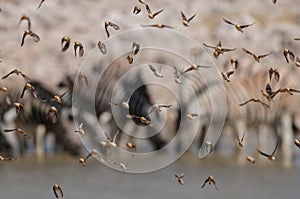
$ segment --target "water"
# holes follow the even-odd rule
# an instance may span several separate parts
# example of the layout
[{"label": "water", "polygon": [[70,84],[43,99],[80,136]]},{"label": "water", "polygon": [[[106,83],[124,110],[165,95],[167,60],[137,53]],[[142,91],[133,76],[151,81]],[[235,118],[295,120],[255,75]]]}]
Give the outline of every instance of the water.
[{"label": "water", "polygon": [[[46,161],[40,163],[31,157],[20,158],[13,162],[2,162],[0,165],[0,198],[11,199],[17,198],[28,199],[55,198],[52,192],[52,187],[54,183],[60,184],[65,194],[64,198],[81,199],[81,198],[92,199],[96,198],[111,199],[121,198],[125,199],[146,198],[214,198],[231,199],[244,198],[242,199],[265,198],[279,199],[286,198],[299,198],[300,174],[300,169],[296,167],[289,169],[284,169],[277,163],[273,163],[266,166],[252,165],[247,163],[244,167],[238,166],[230,160],[222,160],[213,156],[203,160],[199,160],[194,156],[186,155],[172,165],[159,171],[145,174],[127,174],[113,170],[99,163],[93,159],[89,159],[88,164],[84,167],[80,166],[77,159],[61,156],[54,156],[48,157]],[[203,182],[210,174],[215,177],[219,191],[216,191],[214,187],[207,184],[203,189],[200,188]],[[185,184],[182,186],[177,183],[174,174],[179,174],[184,173],[184,178]]]}]

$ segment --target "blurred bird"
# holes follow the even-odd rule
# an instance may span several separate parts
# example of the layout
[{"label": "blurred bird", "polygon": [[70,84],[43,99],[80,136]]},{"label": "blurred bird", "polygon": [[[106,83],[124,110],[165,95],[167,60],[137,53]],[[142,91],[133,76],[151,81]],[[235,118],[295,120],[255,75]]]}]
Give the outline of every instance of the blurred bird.
[{"label": "blurred bird", "polygon": [[81,42],[76,41],[74,42],[74,46],[75,58],[77,55],[77,49],[79,49],[79,53],[78,51],[79,57],[82,57],[84,54],[84,48]]},{"label": "blurred bird", "polygon": [[272,54],[272,52],[265,54],[261,55],[257,55],[251,52],[244,48],[242,48],[245,53],[252,55],[255,61],[260,62],[260,58],[261,59]]},{"label": "blurred bird", "polygon": [[300,58],[298,57],[296,57],[295,62],[296,67],[300,67]]},{"label": "blurred bird", "polygon": [[248,162],[249,162],[253,164],[255,164],[255,159],[253,157],[248,155],[246,158]]},{"label": "blurred bird", "polygon": [[109,142],[108,141],[109,146],[114,147],[116,147],[117,146],[116,141],[116,139],[119,133],[119,129],[115,134],[113,138],[111,138],[105,131],[105,135],[107,139]]},{"label": "blurred bird", "polygon": [[189,26],[189,22],[197,15],[195,14],[189,18],[188,19],[182,11],[180,11],[183,22],[183,25],[187,27]]},{"label": "blurred bird", "polygon": [[290,88],[286,87],[288,88],[284,88],[280,89],[279,93],[280,92],[286,92],[290,94],[291,95],[293,95],[294,92],[299,93],[300,93],[300,91],[295,89]]},{"label": "blurred bird", "polygon": [[184,185],[184,181],[183,180],[184,174],[183,173],[179,175],[176,174],[174,175],[176,179],[177,177],[177,181],[179,183],[177,184]]},{"label": "blurred bird", "polygon": [[127,60],[129,64],[132,64],[133,62],[133,56],[129,54],[127,56]]},{"label": "blurred bird", "polygon": [[3,86],[3,87],[0,88],[0,92],[3,92],[5,94],[6,98],[6,103],[9,105],[11,105],[12,102],[10,94],[7,88]]},{"label": "blurred bird", "polygon": [[23,20],[26,20],[27,22],[27,30],[29,30],[30,32],[31,28],[31,21],[29,17],[30,16],[24,15],[23,15],[20,20],[19,22],[19,26],[21,24]]},{"label": "blurred bird", "polygon": [[109,21],[105,21],[105,29],[108,39],[110,36],[110,34],[108,30],[108,27],[113,27],[114,30],[118,30],[121,28],[116,24],[114,23]]},{"label": "blurred bird", "polygon": [[0,161],[13,161],[17,159],[15,158],[7,158],[0,155]]},{"label": "blurred bird", "polygon": [[213,176],[209,176],[204,182],[201,187],[201,188],[205,188],[204,187],[208,182],[209,185],[214,184],[215,187],[217,191],[218,189],[216,183],[216,182]]},{"label": "blurred bird", "polygon": [[279,72],[277,71],[279,70],[277,70],[272,67],[269,69],[269,80],[270,82],[274,73],[275,80],[278,82],[279,82],[280,76]]},{"label": "blurred bird", "polygon": [[135,118],[139,119],[140,123],[141,123],[147,126],[153,127],[153,125],[151,123],[146,117],[142,116],[138,116],[131,114],[127,116],[129,117],[127,118]]},{"label": "blurred bird", "polygon": [[107,53],[107,49],[105,44],[103,42],[99,41],[97,44],[97,46],[101,53],[104,55]]},{"label": "blurred bird", "polygon": [[295,145],[299,148],[300,148],[300,140],[299,139],[295,139],[294,142]]},{"label": "blurred bird", "polygon": [[34,87],[29,83],[26,83],[24,87],[23,88],[20,98],[21,99],[22,99],[26,90],[29,90],[32,94],[34,98],[37,98],[38,94]]},{"label": "blurred bird", "polygon": [[148,64],[151,71],[153,72],[156,77],[161,77],[159,78],[165,77],[161,74],[161,70],[162,66],[161,64],[158,70],[151,64]]},{"label": "blurred bird", "polygon": [[174,73],[174,79],[177,84],[181,84],[182,83],[180,79],[179,79],[181,74],[180,73],[177,68],[178,67],[173,66],[174,70],[175,70]]},{"label": "blurred bird", "polygon": [[52,121],[52,123],[56,123],[57,122],[58,112],[58,111],[55,106],[51,106],[48,111],[47,116],[48,119],[50,117]]},{"label": "blurred bird", "polygon": [[197,70],[201,68],[211,68],[209,66],[199,65],[191,64],[193,65],[189,66],[182,71],[182,74],[186,73],[190,71]]},{"label": "blurred bird", "polygon": [[64,52],[69,48],[70,44],[71,41],[69,37],[65,36],[63,38],[62,36],[61,43],[61,49],[62,47],[61,51]]},{"label": "blurred bird", "polygon": [[150,19],[154,19],[156,16],[162,12],[163,12],[164,9],[162,9],[154,13],[153,14],[150,8],[149,4],[145,3],[146,11],[147,9],[148,16]]},{"label": "blurred bird", "polygon": [[263,105],[263,107],[267,108],[271,107],[269,105],[256,98],[252,98],[250,99],[245,102],[241,104],[239,104],[239,106],[243,106],[250,102],[261,103],[259,104]]},{"label": "blurred bird", "polygon": [[4,76],[3,75],[2,79],[6,79],[7,78],[11,75],[13,74],[20,75],[27,81],[30,81],[30,77],[29,79],[23,72],[22,74],[22,71],[18,69],[15,69],[13,70]]},{"label": "blurred bird", "polygon": [[247,131],[245,131],[242,137],[243,138],[239,138],[238,134],[237,137],[238,146],[242,148],[244,147],[244,144],[243,143],[246,132]]},{"label": "blurred bird", "polygon": [[213,57],[217,59],[219,55],[225,53],[223,52],[228,52],[236,50],[236,48],[222,48],[221,46],[221,42],[220,40],[216,46],[214,46],[208,45],[204,43],[203,44],[204,46],[210,48],[214,49],[214,53],[212,54],[215,56]]},{"label": "blurred bird", "polygon": [[40,41],[40,37],[35,33],[30,30],[25,30],[22,37],[21,46],[25,45],[24,44],[25,39],[28,34],[34,41],[35,42],[39,42]]},{"label": "blurred bird", "polygon": [[79,158],[79,163],[83,166],[85,166],[88,159],[93,155],[99,155],[100,153],[95,149],[94,149],[84,158]]},{"label": "blurred bird", "polygon": [[44,1],[45,3],[45,0],[41,0],[37,8],[38,10],[40,8],[43,3]]},{"label": "blurred bird", "polygon": [[283,54],[287,62],[288,63],[289,63],[289,59],[292,61],[294,61],[295,57],[293,52],[292,51],[288,49],[284,49]]},{"label": "blurred bird", "polygon": [[273,4],[276,4],[277,0],[272,0]]},{"label": "blurred bird", "polygon": [[153,104],[155,105],[152,105],[149,111],[149,115],[154,111],[156,111],[161,112],[161,108],[169,108],[173,105],[158,104]]},{"label": "blurred bird", "polygon": [[14,106],[16,110],[16,111],[17,116],[20,112],[20,111],[24,109],[24,106],[20,103],[16,102],[15,101]]},{"label": "blurred bird", "polygon": [[14,128],[12,129],[4,129],[4,132],[10,132],[15,131],[16,133],[24,135],[26,138],[31,139],[31,136],[26,133],[26,132],[19,128]]},{"label": "blurred bird", "polygon": [[135,6],[133,12],[133,14],[137,15],[138,14],[141,12],[141,8],[139,6]]},{"label": "blurred bird", "polygon": [[62,198],[63,198],[63,194],[64,195],[62,190],[60,186],[58,184],[54,184],[52,190],[53,188],[53,192],[55,196],[57,199]]},{"label": "blurred bird", "polygon": [[213,148],[213,146],[212,142],[208,141],[205,141],[205,145],[207,153],[208,153],[212,152]]},{"label": "blurred bird", "polygon": [[172,29],[175,27],[167,25],[159,23],[158,24],[146,25],[140,25],[143,27],[154,27],[162,29],[160,28],[167,28]]},{"label": "blurred bird", "polygon": [[226,72],[221,72],[221,73],[223,80],[228,81],[226,82],[230,82],[229,77],[230,79],[230,76],[234,74],[234,71],[230,71]]},{"label": "blurred bird", "polygon": [[200,116],[198,114],[194,113],[190,114],[189,112],[186,116],[188,119],[193,120],[194,118],[195,117]]},{"label": "blurred bird", "polygon": [[275,160],[275,156],[274,155],[278,146],[278,140],[276,144],[276,145],[272,153],[271,154],[267,154],[263,152],[257,148],[257,151],[262,155],[266,157],[271,161],[274,161]]},{"label": "blurred bird", "polygon": [[80,135],[84,135],[85,133],[84,129],[83,128],[83,123],[80,123],[79,128],[78,130],[75,130],[75,133],[79,133]]},{"label": "blurred bird", "polygon": [[132,45],[132,55],[135,55],[139,52],[140,48],[140,44],[136,41],[134,41]]},{"label": "blurred bird", "polygon": [[79,77],[79,82],[82,82],[82,80],[87,87],[88,85],[88,77],[84,74],[86,73],[80,72],[79,71],[78,79]]},{"label": "blurred bird", "polygon": [[233,25],[236,29],[237,30],[243,33],[243,29],[253,25],[256,23],[254,22],[250,24],[240,25],[241,24],[236,24],[224,18],[222,19],[228,24]]},{"label": "blurred bird", "polygon": [[137,147],[136,145],[131,142],[127,142],[129,143],[126,143],[127,148],[132,149],[132,150],[136,151]]},{"label": "blurred bird", "polygon": [[238,68],[239,64],[238,60],[233,58],[231,58],[230,61],[231,66],[233,70],[236,70]]}]

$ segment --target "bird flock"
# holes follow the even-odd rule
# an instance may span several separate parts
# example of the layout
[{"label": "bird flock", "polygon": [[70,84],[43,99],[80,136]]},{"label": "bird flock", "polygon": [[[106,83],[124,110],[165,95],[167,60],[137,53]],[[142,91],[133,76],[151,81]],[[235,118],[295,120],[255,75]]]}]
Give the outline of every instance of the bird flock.
[{"label": "bird flock", "polygon": [[[286,76],[300,67],[300,58],[295,55],[298,53],[290,49],[283,48],[281,57],[285,60],[287,64],[293,64],[293,71],[276,67],[268,67],[268,70],[263,69],[257,74],[251,74],[248,79],[253,79],[258,81],[256,86],[246,87],[244,81],[231,77],[239,75],[240,59],[230,58],[230,69],[215,75],[224,80],[225,88],[229,92],[238,92],[237,88],[244,87],[245,89],[249,88],[248,93],[249,98],[232,102],[229,94],[227,95],[230,103],[234,103],[234,109],[230,110],[235,114],[237,109],[243,110],[243,108],[247,109],[245,118],[250,120],[248,112],[252,113],[252,109],[256,109],[275,116],[281,118],[280,113],[275,113],[270,110],[285,111],[293,118],[299,114],[293,107],[289,108],[288,106],[290,102],[297,103],[300,99],[297,95],[300,95],[300,84],[290,82],[295,81],[296,71],[292,79]],[[19,92],[16,98],[14,91],[10,90],[10,86],[1,86],[0,91],[1,102],[0,106],[1,122],[6,111],[11,108],[15,109],[16,115],[22,115],[27,105],[27,101],[30,97],[32,108],[37,103],[46,104],[48,105],[43,116],[40,115],[36,117],[44,117],[43,121],[48,123],[36,122],[47,126],[49,122],[54,126],[60,122],[62,109],[69,108],[65,99],[72,93],[72,88],[67,87],[68,90],[63,92],[59,91],[52,92],[51,97],[45,97],[29,76],[24,74],[20,69],[15,68],[8,73],[3,75],[1,79],[1,84],[14,84],[8,81],[14,79],[18,79],[20,75],[24,81],[19,87]],[[140,114],[132,104],[137,101],[123,101],[119,104],[107,99],[107,106],[116,106],[124,109],[128,109],[129,113],[126,117],[141,126],[155,128],[155,124],[151,121],[151,114],[156,113],[160,114],[164,110],[170,110],[174,108],[172,104],[166,103],[152,103],[146,114]],[[86,166],[89,157],[98,157],[101,162],[115,165],[125,172],[128,166],[134,157],[134,153],[138,152],[139,148],[138,144],[128,140],[125,145],[132,155],[127,161],[121,162],[115,162],[103,156],[101,152],[96,149],[89,151],[87,155],[79,158],[79,165]],[[209,70],[214,66],[210,66],[203,64],[191,64],[188,66],[171,66],[173,73],[173,80],[178,86],[185,85],[184,78],[188,79],[189,75],[193,73],[197,75],[203,70]],[[151,20],[164,14],[165,9],[158,9],[153,12],[151,4],[148,1],[138,0],[132,11],[132,15],[139,15],[145,13],[147,18]],[[21,37],[20,48],[26,48],[27,38],[31,38],[37,45],[41,40],[40,36],[33,31],[30,17],[27,15],[22,15],[19,22],[19,27],[22,22],[27,22],[27,27]],[[212,56],[216,61],[226,54],[234,54],[238,49],[234,47],[222,47],[222,41],[218,41],[217,45],[203,43],[203,47],[213,50]],[[104,133],[106,139],[99,142],[101,148],[112,152],[112,148],[120,147],[117,139],[121,133],[118,129],[113,136],[105,132]],[[219,20],[236,29],[236,31],[244,34],[248,28],[255,28],[257,22],[252,22],[245,24],[239,24],[224,17]],[[128,64],[132,65],[142,48],[143,44],[138,41],[133,41],[131,45],[131,50],[126,56],[126,60]],[[250,55],[257,64],[261,64],[263,59],[267,59],[272,56],[273,52],[254,53],[254,51],[243,48],[240,50],[246,55]],[[152,74],[153,78],[164,78],[165,76],[162,64],[147,63],[147,72]],[[121,31],[123,26],[111,21],[104,21],[104,30],[108,39],[113,33],[113,31]],[[197,18],[196,12],[188,16],[181,9],[178,14],[184,27],[190,27]],[[272,153],[267,153],[259,147],[256,148],[257,153],[271,161],[275,161],[275,154],[281,143],[278,137]],[[14,132],[20,136],[30,139],[36,136],[18,127],[2,129],[4,133]],[[79,41],[74,41],[73,48],[74,56],[84,57],[85,49],[83,43]],[[61,53],[63,53],[69,50],[71,43],[71,38],[68,36],[62,36],[60,42]],[[246,128],[243,133],[239,129],[236,133],[237,144],[240,148],[244,148],[246,137]],[[141,27],[178,29],[180,28],[172,25],[160,23],[150,24],[142,24]],[[80,83],[87,87],[89,86],[90,82],[89,76],[82,71],[79,71],[77,76]],[[103,56],[109,54],[109,50],[104,41],[99,41],[94,44]],[[209,175],[200,187],[203,188],[207,185],[213,185],[216,191],[218,190],[217,182],[213,176]],[[85,128],[86,124],[82,122],[77,129],[73,130],[73,135],[84,136],[89,133]],[[64,194],[62,189],[58,184],[54,184],[52,188],[55,198],[63,198]],[[184,113],[188,122],[197,119],[201,120],[201,113]],[[214,147],[211,141],[206,140],[204,144],[207,150],[208,154],[213,151]],[[184,185],[184,174],[174,175],[179,185]],[[249,154],[243,158],[254,165],[256,162],[255,158]],[[0,155],[0,161],[16,161],[16,157],[7,157]],[[41,0],[36,9],[43,7],[47,8],[47,0]],[[300,149],[300,140],[296,138],[290,145],[294,144]],[[287,97],[294,97],[290,101],[286,100]],[[272,0],[273,5],[277,3],[277,0]],[[296,43],[300,38],[293,38]],[[207,95],[200,92],[200,96]],[[228,119],[229,123],[235,119]],[[258,108],[260,104],[264,109]],[[200,83],[196,79],[195,84]],[[202,99],[190,99],[200,101]],[[258,106],[252,106],[255,102]],[[250,96],[253,94],[261,96]],[[75,82],[74,78],[71,82]],[[263,90],[260,86],[264,86]],[[262,121],[266,121],[265,117]],[[284,137],[284,133],[280,136]],[[275,121],[274,118],[271,123]],[[294,124],[287,124],[291,126]]]}]

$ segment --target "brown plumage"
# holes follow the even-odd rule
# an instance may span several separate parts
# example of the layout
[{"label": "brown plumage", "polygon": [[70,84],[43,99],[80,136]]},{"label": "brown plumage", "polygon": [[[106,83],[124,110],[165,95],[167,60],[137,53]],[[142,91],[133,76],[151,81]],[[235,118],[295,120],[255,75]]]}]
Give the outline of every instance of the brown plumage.
[{"label": "brown plumage", "polygon": [[213,184],[215,187],[217,191],[218,189],[216,183],[216,182],[213,176],[209,176],[204,182],[201,187],[202,188],[204,188],[207,183],[210,185]]},{"label": "brown plumage", "polygon": [[255,159],[251,156],[248,155],[246,158],[247,161],[253,164],[255,164]]},{"label": "brown plumage", "polygon": [[209,66],[199,65],[193,64],[189,66],[182,71],[182,74],[186,73],[190,71],[197,70],[201,68],[211,68]]},{"label": "brown plumage", "polygon": [[129,64],[132,64],[133,62],[133,56],[130,54],[127,55],[127,60]]},{"label": "brown plumage", "polygon": [[183,185],[184,185],[184,179],[183,181],[184,174],[183,173],[179,175],[176,174],[174,175],[176,179],[177,177],[177,180],[178,184]]},{"label": "brown plumage", "polygon": [[295,59],[294,53],[290,50],[288,49],[284,49],[283,54],[287,62],[288,63],[289,63],[289,59],[292,61],[296,60]]},{"label": "brown plumage", "polygon": [[188,19],[182,11],[180,11],[181,15],[183,21],[182,22],[184,26],[188,27],[189,26],[189,22],[197,15],[195,14],[193,15],[189,18]]},{"label": "brown plumage", "polygon": [[158,24],[146,25],[140,25],[143,27],[154,27],[162,29],[163,28],[167,28],[172,29],[175,27],[167,25],[159,23]]},{"label": "brown plumage", "polygon": [[18,69],[15,69],[13,70],[7,74],[2,77],[2,79],[6,79],[7,78],[11,75],[13,74],[20,75],[27,81],[30,81],[30,77],[29,79],[22,71]]},{"label": "brown plumage", "polygon": [[274,69],[276,68],[271,67],[268,72],[269,72],[269,80],[270,82],[274,73],[275,80],[278,82],[279,82],[280,76],[279,72],[277,71],[279,70]]},{"label": "brown plumage", "polygon": [[141,8],[140,7],[136,5],[133,10],[133,14],[137,15],[138,14],[141,12]]},{"label": "brown plumage", "polygon": [[25,30],[22,37],[21,46],[23,46],[25,41],[26,36],[28,35],[35,41],[33,42],[37,42],[36,43],[40,41],[40,37],[35,33],[30,30]]},{"label": "brown plumage", "polygon": [[20,112],[20,111],[24,109],[24,108],[23,104],[16,102],[15,101],[14,106],[16,110],[16,112],[17,116]]},{"label": "brown plumage", "polygon": [[114,23],[109,21],[105,21],[104,26],[105,24],[105,29],[108,39],[110,36],[110,34],[108,30],[109,27],[113,27],[114,30],[118,30],[121,28],[116,24]]},{"label": "brown plumage", "polygon": [[236,50],[236,48],[224,48],[220,46],[222,45],[221,42],[220,40],[216,46],[214,46],[208,45],[204,43],[202,44],[206,47],[214,49],[214,54],[213,52],[214,58],[218,59],[218,57],[220,54],[224,54],[224,52],[228,52]]},{"label": "brown plumage", "polygon": [[4,129],[4,132],[11,132],[15,131],[16,133],[24,135],[26,138],[31,139],[32,137],[26,133],[26,132],[19,128],[14,128],[12,129]]},{"label": "brown plumage", "polygon": [[253,25],[256,23],[254,22],[250,24],[240,25],[241,24],[236,24],[224,18],[222,19],[228,24],[232,25],[237,29],[235,30],[239,30],[238,31],[243,33],[243,29]]},{"label": "brown plumage", "polygon": [[21,99],[22,99],[26,90],[29,90],[35,99],[36,97],[37,99],[38,94],[34,87],[29,83],[26,83],[24,87],[23,88],[20,98]]},{"label": "brown plumage", "polygon": [[261,101],[260,99],[256,98],[252,98],[243,103],[239,104],[239,106],[243,106],[250,102],[261,103],[259,104],[263,105],[263,107],[267,108],[271,107],[269,105]]},{"label": "brown plumage", "polygon": [[278,140],[276,144],[276,145],[272,153],[270,154],[265,153],[260,150],[257,148],[257,151],[262,155],[266,157],[271,161],[274,161],[275,160],[275,156],[274,155],[278,146],[279,142],[278,144]]},{"label": "brown plumage", "polygon": [[132,45],[132,55],[135,55],[139,52],[140,48],[140,44],[136,41],[134,41]]},{"label": "brown plumage", "polygon": [[69,48],[70,44],[71,41],[69,37],[65,36],[63,38],[62,36],[61,43],[61,49],[62,47],[61,51],[64,52]]},{"label": "brown plumage", "polygon": [[104,55],[107,53],[107,49],[105,44],[103,42],[99,41],[97,44],[97,46],[101,53]]},{"label": "brown plumage", "polygon": [[299,139],[295,139],[294,142],[295,145],[299,148],[300,148],[300,140]]},{"label": "brown plumage", "polygon": [[234,71],[230,71],[226,72],[221,72],[221,73],[223,80],[228,81],[226,82],[230,82],[229,77],[230,79],[230,76],[234,74]]},{"label": "brown plumage", "polygon": [[78,53],[81,58],[84,54],[84,48],[81,42],[76,41],[74,42],[74,46],[75,58],[77,55],[77,50],[78,48]]},{"label": "brown plumage", "polygon": [[47,116],[48,119],[50,116],[52,123],[56,123],[57,122],[58,112],[58,111],[55,106],[51,106],[48,111]]},{"label": "brown plumage", "polygon": [[154,13],[153,14],[150,8],[149,4],[145,3],[145,5],[147,12],[148,16],[150,19],[154,19],[156,16],[162,12],[163,12],[164,9],[162,9]]},{"label": "brown plumage", "polygon": [[242,48],[244,52],[250,55],[252,55],[252,57],[253,57],[255,61],[260,62],[260,58],[261,59],[272,54],[272,52],[266,54],[258,55],[255,54],[251,52],[244,48]]},{"label": "brown plumage", "polygon": [[284,92],[291,94],[289,95],[293,95],[294,92],[299,93],[300,93],[300,90],[292,89],[294,88],[290,88],[286,87],[288,88],[283,88],[278,91],[283,93]]}]

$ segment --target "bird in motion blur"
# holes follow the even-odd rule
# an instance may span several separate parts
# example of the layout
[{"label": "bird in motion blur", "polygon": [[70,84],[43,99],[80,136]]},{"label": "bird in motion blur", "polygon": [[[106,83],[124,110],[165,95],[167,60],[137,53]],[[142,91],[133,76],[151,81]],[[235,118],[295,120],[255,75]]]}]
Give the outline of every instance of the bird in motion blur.
[{"label": "bird in motion blur", "polygon": [[220,54],[224,54],[224,52],[228,52],[236,50],[236,48],[223,48],[221,42],[222,41],[219,41],[216,46],[208,45],[204,43],[202,44],[206,47],[214,49],[214,54],[213,52],[214,58],[218,59],[218,58]]},{"label": "bird in motion blur", "polygon": [[36,43],[40,41],[40,37],[35,33],[30,30],[25,30],[22,37],[21,46],[23,46],[25,41],[26,36],[28,35],[35,41],[33,42],[37,42]]},{"label": "bird in motion blur", "polygon": [[62,189],[58,184],[54,184],[52,188],[54,195],[56,199],[63,198],[64,195]]},{"label": "bird in motion blur", "polygon": [[184,179],[183,181],[184,174],[183,173],[179,175],[176,174],[174,175],[176,179],[177,177],[177,180],[178,184],[183,185],[184,185]]},{"label": "bird in motion blur", "polygon": [[295,60],[295,56],[293,52],[292,51],[288,49],[284,49],[283,54],[288,64],[289,62],[289,60],[294,61]]},{"label": "bird in motion blur", "polygon": [[244,52],[250,55],[252,55],[253,59],[258,62],[260,62],[261,59],[266,57],[272,54],[272,52],[270,52],[266,54],[259,55],[255,54],[244,48],[242,48]]},{"label": "bird in motion blur", "polygon": [[180,11],[182,19],[182,22],[184,26],[188,27],[189,26],[189,22],[197,15],[195,14],[193,15],[189,18],[188,19],[182,11]]},{"label": "bird in motion blur", "polygon": [[249,102],[260,103],[262,106],[263,104],[263,107],[267,108],[271,107],[269,105],[261,101],[260,99],[256,98],[252,98],[248,100],[243,103],[239,104],[239,106],[243,106],[249,103]]},{"label": "bird in motion blur", "polygon": [[110,36],[110,32],[109,34],[108,28],[111,27],[115,30],[119,30],[121,28],[116,24],[114,23],[109,21],[105,21],[105,25],[104,23],[105,27],[105,29],[108,39]]},{"label": "bird in motion blur", "polygon": [[213,176],[209,176],[204,182],[201,187],[202,188],[204,188],[207,183],[210,185],[213,184],[214,185],[216,190],[218,190],[216,183],[216,182]]},{"label": "bird in motion blur", "polygon": [[278,140],[276,144],[276,145],[272,153],[270,154],[268,154],[264,152],[257,148],[257,150],[259,153],[260,154],[263,156],[267,157],[270,161],[274,161],[275,160],[275,156],[274,155],[277,149],[279,142],[278,144]]},{"label": "bird in motion blur", "polygon": [[9,77],[9,76],[13,74],[17,75],[21,75],[26,81],[29,81],[31,79],[29,78],[20,70],[16,68],[16,69],[13,70],[7,74],[2,77],[2,79],[5,79]]},{"label": "bird in motion blur", "polygon": [[242,33],[243,33],[243,29],[253,25],[256,23],[254,22],[250,24],[246,24],[242,25],[234,23],[225,18],[222,19],[228,24],[233,25],[236,29],[237,30]]}]

